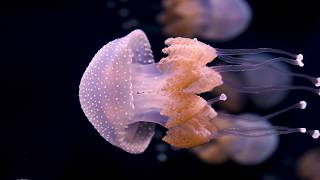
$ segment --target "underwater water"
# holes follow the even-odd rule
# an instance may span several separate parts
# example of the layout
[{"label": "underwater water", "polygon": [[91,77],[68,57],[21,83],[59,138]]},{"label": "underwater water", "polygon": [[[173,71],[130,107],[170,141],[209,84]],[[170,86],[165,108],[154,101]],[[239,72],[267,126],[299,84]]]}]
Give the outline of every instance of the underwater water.
[{"label": "underwater water", "polygon": [[[281,135],[275,152],[263,162],[256,165],[242,165],[231,160],[218,164],[212,164],[201,161],[191,150],[173,148],[160,139],[166,134],[164,128],[157,125],[155,135],[145,152],[137,155],[130,154],[108,143],[94,128],[81,109],[78,96],[81,77],[92,58],[102,46],[115,39],[125,36],[133,30],[139,28],[148,36],[156,63],[165,56],[161,51],[165,46],[164,41],[169,37],[162,32],[163,26],[157,17],[164,10],[161,1],[136,0],[56,1],[15,1],[0,2],[0,18],[1,22],[0,37],[1,46],[0,71],[2,115],[0,129],[1,140],[0,157],[0,179],[71,179],[75,178],[106,179],[113,177],[148,179],[162,179],[175,177],[186,178],[203,178],[230,179],[234,178],[249,179],[300,179],[298,171],[298,161],[306,151],[319,147],[319,141],[307,135],[299,134]],[[196,37],[201,41],[214,47],[229,49],[270,47],[296,53],[303,53],[305,67],[289,66],[292,71],[320,77],[318,69],[320,56],[318,51],[320,36],[320,14],[317,10],[317,2],[261,0],[263,1],[248,1],[252,11],[252,18],[248,27],[242,34],[227,42],[216,41]],[[268,109],[260,109],[248,100],[240,112],[266,115],[303,100],[309,104],[305,110],[292,110],[271,119],[271,123],[278,126],[303,127],[310,129],[319,129],[320,125],[318,120],[320,97],[307,91],[293,90],[278,104]],[[294,84],[311,85],[304,80],[295,78]],[[222,102],[213,105],[214,109],[225,110],[223,106],[219,107]],[[206,100],[215,97],[208,93],[202,95]]]}]

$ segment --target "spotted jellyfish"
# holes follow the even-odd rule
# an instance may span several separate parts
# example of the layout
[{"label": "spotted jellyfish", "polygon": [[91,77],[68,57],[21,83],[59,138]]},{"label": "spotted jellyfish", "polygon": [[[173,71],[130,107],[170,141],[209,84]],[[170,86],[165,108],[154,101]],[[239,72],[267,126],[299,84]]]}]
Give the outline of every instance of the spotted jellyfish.
[{"label": "spotted jellyfish", "polygon": [[[251,68],[257,68],[264,64],[207,67],[206,64],[212,61],[218,56],[225,56],[233,54],[256,53],[275,50],[266,49],[246,50],[224,50],[214,48],[195,39],[181,38],[170,38],[165,41],[167,47],[162,50],[168,56],[155,63],[148,39],[142,30],[134,30],[126,36],[110,42],[98,51],[83,74],[79,88],[79,97],[81,106],[86,116],[103,138],[112,144],[130,153],[143,153],[148,146],[154,134],[156,123],[168,129],[162,140],[176,147],[183,148],[188,148],[206,143],[213,139],[222,135],[234,134],[237,132],[250,135],[252,131],[237,129],[231,132],[225,131],[221,133],[211,121],[217,114],[211,105],[220,100],[225,100],[226,96],[222,95],[207,102],[199,94],[210,91],[224,82],[218,72]],[[274,133],[279,134],[286,132],[301,132],[301,128],[286,128],[280,129],[276,127]],[[299,55],[296,59],[282,58],[288,62],[296,65],[301,63],[301,59]],[[315,131],[304,131],[314,136]],[[276,60],[272,59],[263,63],[270,63]],[[257,128],[251,128],[255,132]],[[283,54],[280,50],[276,52]],[[318,93],[318,89],[313,91]]]}]

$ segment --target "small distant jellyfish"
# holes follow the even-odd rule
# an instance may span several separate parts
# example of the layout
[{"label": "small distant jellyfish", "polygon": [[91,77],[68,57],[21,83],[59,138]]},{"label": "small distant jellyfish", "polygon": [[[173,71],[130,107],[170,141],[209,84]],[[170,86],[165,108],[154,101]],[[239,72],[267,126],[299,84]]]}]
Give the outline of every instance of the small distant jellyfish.
[{"label": "small distant jellyfish", "polygon": [[251,20],[252,13],[249,4],[244,0],[187,0],[183,1],[179,0],[163,0],[164,13],[159,16],[159,20],[164,26],[164,32],[169,35],[174,36],[193,37],[197,36],[208,40],[225,41],[230,40],[241,34],[242,32],[246,30]]},{"label": "small distant jellyfish", "polygon": [[309,150],[305,153],[302,156],[298,161],[298,168],[297,166],[298,175],[302,178],[309,180],[319,180],[320,178],[320,148],[318,147],[310,150]]},{"label": "small distant jellyfish", "polygon": [[[86,116],[103,138],[112,144],[127,152],[136,154],[144,152],[148,146],[155,132],[155,123],[167,128],[166,135],[161,139],[171,145],[180,148],[191,148],[208,142],[223,135],[248,136],[254,136],[258,131],[262,137],[267,130],[252,127],[244,130],[240,128],[227,131],[218,130],[212,121],[218,113],[210,106],[219,101],[224,101],[228,98],[223,94],[208,101],[204,100],[199,94],[210,91],[224,82],[219,72],[255,69],[275,61],[284,61],[296,65],[302,65],[302,55],[285,54],[281,51],[272,49],[236,50],[224,50],[214,48],[195,39],[181,38],[170,38],[165,41],[167,47],[162,50],[167,56],[155,63],[149,41],[142,30],[134,30],[126,36],[110,42],[98,51],[83,74],[79,88],[79,98],[81,106]],[[253,64],[228,65],[207,67],[206,64],[221,56],[230,58],[234,55],[249,54],[263,52],[276,52],[296,59],[282,58],[267,60],[263,63]],[[269,130],[273,130],[274,134],[279,134],[297,132],[311,134],[314,138],[318,138],[319,132],[299,128],[275,127],[270,127]],[[318,94],[318,89],[305,88]]]}]

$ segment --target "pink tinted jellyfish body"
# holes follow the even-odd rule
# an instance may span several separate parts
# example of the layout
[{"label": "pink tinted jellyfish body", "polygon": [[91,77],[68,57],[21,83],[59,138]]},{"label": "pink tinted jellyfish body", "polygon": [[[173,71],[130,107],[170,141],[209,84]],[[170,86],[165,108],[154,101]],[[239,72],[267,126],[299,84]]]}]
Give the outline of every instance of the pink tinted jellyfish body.
[{"label": "pink tinted jellyfish body", "polygon": [[[167,47],[162,50],[168,56],[161,59],[159,63],[154,62],[149,42],[143,31],[136,30],[123,37],[110,42],[97,52],[84,73],[79,86],[79,97],[81,106],[86,116],[103,138],[112,144],[130,153],[142,153],[148,146],[154,133],[154,125],[158,124],[168,129],[166,136],[162,139],[175,147],[188,148],[203,144],[217,137],[230,134],[248,136],[260,130],[252,127],[252,131],[239,129],[220,131],[212,121],[217,114],[211,106],[215,102],[226,99],[226,95],[222,94],[218,97],[208,101],[197,95],[209,91],[223,83],[219,72],[244,70],[257,68],[280,59],[272,59],[262,63],[217,66],[209,67],[205,65],[219,56],[223,56],[225,61],[238,61],[231,54],[257,53],[271,51],[281,53],[281,51],[267,49],[247,50],[226,50],[216,49],[195,39],[181,38],[170,38],[165,41]],[[276,134],[295,132],[301,132],[300,128],[269,128]],[[301,60],[282,58],[281,60],[298,65]],[[314,131],[303,131],[313,135]],[[319,91],[309,88],[313,92]],[[264,135],[262,130],[260,135]]]},{"label": "pink tinted jellyfish body", "polygon": [[165,11],[159,18],[161,22],[165,25],[164,30],[165,33],[175,36],[192,37],[198,36],[205,39],[220,41],[226,41],[234,38],[243,32],[248,26],[251,20],[252,13],[250,7],[246,1],[242,0],[187,0],[183,1],[179,0],[164,0],[163,4]]}]

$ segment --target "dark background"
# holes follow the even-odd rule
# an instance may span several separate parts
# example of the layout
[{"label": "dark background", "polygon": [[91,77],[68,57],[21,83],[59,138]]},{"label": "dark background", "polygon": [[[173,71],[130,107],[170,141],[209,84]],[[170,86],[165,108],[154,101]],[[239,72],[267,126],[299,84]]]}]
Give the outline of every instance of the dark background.
[{"label": "dark background", "polygon": [[[109,144],[96,132],[81,110],[78,98],[78,86],[84,70],[98,49],[111,40],[125,35],[134,28],[123,30],[122,24],[133,18],[140,22],[139,28],[143,29],[148,36],[157,61],[163,56],[160,50],[164,47],[163,42],[166,38],[161,32],[161,27],[154,18],[161,10],[160,1],[142,0],[113,1],[116,7],[108,8],[106,0],[68,1],[20,1],[16,0],[0,2],[0,41],[1,45],[0,62],[1,113],[0,138],[0,179],[15,179],[19,178],[40,179],[71,179],[75,178],[108,179],[114,176],[119,177],[147,179],[159,178],[166,179],[174,177],[191,178],[229,179],[233,178],[248,179],[296,179],[295,171],[296,159],[307,149],[318,146],[319,142],[307,136],[295,134],[282,136],[278,151],[263,164],[256,166],[241,166],[231,162],[219,166],[207,165],[199,160],[187,151],[167,150],[168,160],[160,163],[156,157],[158,153],[154,147],[160,140],[153,140],[146,152],[140,155],[129,154]],[[320,12],[316,1],[259,0],[250,2],[253,9],[253,20],[249,29],[235,40],[225,43],[206,42],[216,47],[225,48],[247,48],[270,47],[304,54],[305,68],[292,68],[303,73],[319,76],[318,68],[320,58],[318,45],[320,38]],[[266,114],[301,100],[308,100],[308,107],[305,111],[295,110],[275,118],[274,124],[295,127],[304,127],[315,129],[320,127],[318,120],[320,99],[316,95],[302,91],[292,91],[284,101],[273,109],[263,111],[248,107],[246,110]],[[126,17],[118,16],[118,10],[124,7],[131,13]]]}]

